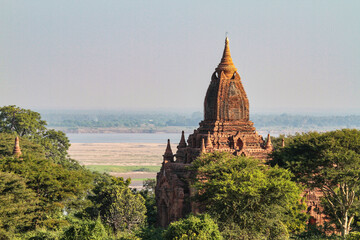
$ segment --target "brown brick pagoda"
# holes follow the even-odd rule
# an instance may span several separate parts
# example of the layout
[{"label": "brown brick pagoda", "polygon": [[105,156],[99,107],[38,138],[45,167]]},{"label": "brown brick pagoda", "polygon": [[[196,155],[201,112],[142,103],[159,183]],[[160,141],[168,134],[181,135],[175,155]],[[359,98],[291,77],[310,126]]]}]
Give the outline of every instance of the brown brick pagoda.
[{"label": "brown brick pagoda", "polygon": [[164,160],[160,171],[157,175],[156,198],[158,213],[159,225],[166,226],[171,222],[184,217],[192,211],[196,211],[196,203],[190,202],[191,191],[189,184],[190,173],[186,168],[198,156],[203,152],[225,151],[237,155],[249,156],[263,160],[265,160],[273,148],[270,140],[266,144],[261,135],[258,134],[253,124],[249,119],[249,102],[240,77],[233,63],[230,53],[228,37],[225,41],[225,47],[221,61],[212,76],[211,81],[206,94],[204,104],[204,120],[200,123],[200,127],[189,136],[186,144],[183,131],[176,155],[172,153],[169,141],[164,156]]}]

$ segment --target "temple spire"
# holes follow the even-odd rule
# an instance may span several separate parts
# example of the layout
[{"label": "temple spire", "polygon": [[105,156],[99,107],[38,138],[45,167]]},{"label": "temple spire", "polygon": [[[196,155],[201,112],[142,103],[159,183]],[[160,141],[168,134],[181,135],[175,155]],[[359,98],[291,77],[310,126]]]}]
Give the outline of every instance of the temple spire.
[{"label": "temple spire", "polygon": [[182,130],[181,139],[179,143],[178,148],[185,148],[186,147],[186,143],[184,134],[184,130],[183,132]]},{"label": "temple spire", "polygon": [[13,151],[13,155],[16,157],[22,156],[20,155],[22,154],[19,143],[19,139],[18,135],[15,139],[15,143]]},{"label": "temple spire", "polygon": [[221,71],[224,71],[226,74],[229,73],[233,74],[237,70],[235,66],[231,57],[229,45],[229,40],[227,36],[225,40],[225,45],[222,58],[221,61],[216,69],[217,72],[218,70],[220,74]]}]

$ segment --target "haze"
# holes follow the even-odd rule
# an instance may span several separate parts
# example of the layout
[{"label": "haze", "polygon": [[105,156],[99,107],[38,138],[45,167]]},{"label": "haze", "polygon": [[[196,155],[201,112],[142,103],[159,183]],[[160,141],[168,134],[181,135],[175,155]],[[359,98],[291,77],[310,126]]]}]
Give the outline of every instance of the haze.
[{"label": "haze", "polygon": [[305,112],[360,113],[360,1],[192,1],[57,1],[41,0],[31,1],[1,0],[0,5],[0,106],[14,104],[22,107],[36,109],[121,109],[168,110],[181,109],[202,110],[204,97],[213,71],[221,59],[226,31],[229,37],[232,57],[241,77],[250,102],[251,112]]}]

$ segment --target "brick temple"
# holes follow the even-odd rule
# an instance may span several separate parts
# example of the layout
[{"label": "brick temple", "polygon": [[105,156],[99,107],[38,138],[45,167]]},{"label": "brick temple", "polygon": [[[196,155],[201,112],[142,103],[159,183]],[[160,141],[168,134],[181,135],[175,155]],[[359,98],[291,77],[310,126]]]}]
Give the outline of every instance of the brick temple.
[{"label": "brick temple", "polygon": [[186,143],[183,131],[175,154],[173,154],[169,140],[164,154],[162,166],[160,171],[157,175],[156,196],[159,224],[164,227],[170,223],[188,215],[191,212],[196,212],[197,208],[196,203],[189,201],[192,194],[189,184],[191,172],[186,169],[201,153],[218,151],[227,152],[237,155],[247,156],[263,160],[267,159],[268,155],[273,149],[269,134],[266,143],[262,136],[258,134],[253,124],[249,119],[249,102],[238,72],[233,62],[231,57],[228,37],[225,41],[225,46],[221,60],[211,77],[211,81],[206,94],[204,104],[204,120],[200,122],[199,128],[189,135]]}]

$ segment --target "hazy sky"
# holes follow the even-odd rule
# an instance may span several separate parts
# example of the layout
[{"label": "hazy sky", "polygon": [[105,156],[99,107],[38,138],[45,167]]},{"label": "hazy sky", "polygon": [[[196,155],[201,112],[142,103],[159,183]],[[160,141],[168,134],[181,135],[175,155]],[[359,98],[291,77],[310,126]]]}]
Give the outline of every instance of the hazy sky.
[{"label": "hazy sky", "polygon": [[311,111],[360,113],[360,1],[321,0],[305,1],[219,1],[174,1],[126,0],[102,1],[0,0],[0,106],[12,104],[35,109],[177,109],[202,110],[204,97],[214,69],[220,61],[224,45],[225,32],[229,32],[231,55],[240,75],[249,99],[251,112],[302,112]]}]

